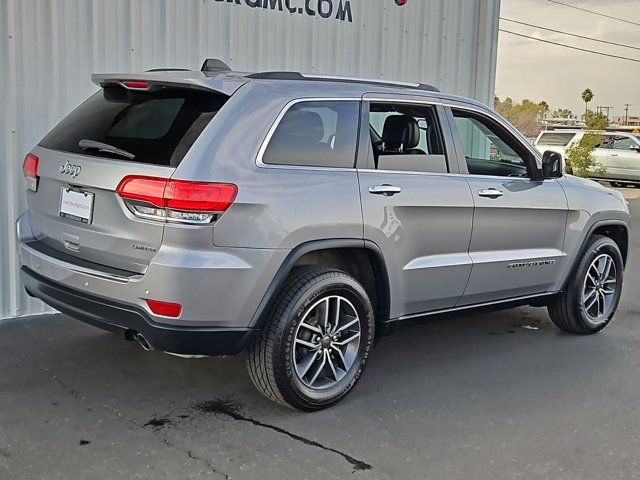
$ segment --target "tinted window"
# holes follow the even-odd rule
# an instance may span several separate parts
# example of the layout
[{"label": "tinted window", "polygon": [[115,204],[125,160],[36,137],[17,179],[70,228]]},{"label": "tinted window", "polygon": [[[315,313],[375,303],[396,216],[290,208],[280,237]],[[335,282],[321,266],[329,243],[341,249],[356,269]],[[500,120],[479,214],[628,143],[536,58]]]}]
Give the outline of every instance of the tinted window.
[{"label": "tinted window", "polygon": [[496,124],[489,119],[469,112],[459,111],[453,111],[457,127],[464,150],[469,173],[483,175],[524,177],[528,175],[522,146],[518,147],[518,141]]},{"label": "tinted window", "polygon": [[571,140],[575,137],[575,133],[565,132],[547,132],[543,133],[538,141],[538,144],[550,146],[567,146]]},{"label": "tinted window", "polygon": [[53,129],[40,143],[42,147],[69,152],[121,160],[130,160],[124,156],[95,149],[84,149],[79,146],[80,140],[89,140],[106,144],[136,155],[132,161],[153,164],[177,166],[203,130],[228,98],[216,94],[179,89],[165,89],[155,92],[136,92],[113,86],[99,91],[77,108]]},{"label": "tinted window", "polygon": [[354,168],[359,122],[359,101],[322,101],[320,102],[302,102],[294,104],[286,113],[277,127],[264,153],[262,160],[265,164],[350,168]]}]

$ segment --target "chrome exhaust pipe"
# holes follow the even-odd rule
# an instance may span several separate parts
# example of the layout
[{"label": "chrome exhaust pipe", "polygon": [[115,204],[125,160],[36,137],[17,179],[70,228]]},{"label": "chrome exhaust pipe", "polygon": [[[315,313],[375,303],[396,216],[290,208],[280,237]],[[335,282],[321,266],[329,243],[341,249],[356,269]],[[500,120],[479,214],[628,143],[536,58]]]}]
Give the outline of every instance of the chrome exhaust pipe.
[{"label": "chrome exhaust pipe", "polygon": [[143,335],[139,333],[137,333],[135,337],[135,339],[141,347],[142,349],[146,351],[150,351],[155,350]]}]

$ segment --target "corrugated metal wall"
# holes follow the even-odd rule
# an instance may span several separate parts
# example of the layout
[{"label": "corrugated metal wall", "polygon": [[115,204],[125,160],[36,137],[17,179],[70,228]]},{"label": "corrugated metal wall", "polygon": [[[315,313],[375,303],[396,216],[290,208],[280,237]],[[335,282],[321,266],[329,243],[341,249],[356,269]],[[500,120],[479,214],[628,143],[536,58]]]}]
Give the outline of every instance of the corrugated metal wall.
[{"label": "corrugated metal wall", "polygon": [[[205,57],[220,58],[237,70],[246,71],[287,69],[328,74],[342,74],[433,83],[445,91],[472,97],[487,102],[493,98],[498,21],[500,0],[409,0],[405,6],[397,6],[395,0],[350,0],[352,21],[336,19],[339,4],[347,5],[345,0],[0,0],[0,318],[41,312],[46,310],[40,302],[27,298],[19,284],[14,228],[15,219],[25,208],[21,163],[25,155],[55,123],[96,89],[89,79],[92,72],[140,71],[155,67],[177,67],[198,68]],[[330,18],[321,18],[319,9],[325,14],[332,10]],[[306,3],[315,14],[305,10]]]}]

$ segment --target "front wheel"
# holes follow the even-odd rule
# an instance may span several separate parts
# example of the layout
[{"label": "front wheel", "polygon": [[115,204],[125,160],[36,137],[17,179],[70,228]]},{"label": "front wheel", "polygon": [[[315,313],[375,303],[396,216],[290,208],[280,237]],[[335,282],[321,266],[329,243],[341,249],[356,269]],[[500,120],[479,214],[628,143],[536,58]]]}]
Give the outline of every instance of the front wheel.
[{"label": "front wheel", "polygon": [[360,378],[373,343],[375,326],[373,310],[365,289],[352,277],[344,272],[316,266],[308,266],[295,269],[284,286],[268,316],[267,323],[249,348],[247,356],[247,367],[253,383],[262,394],[274,401],[293,408],[309,411],[323,409],[340,401],[349,393]]},{"label": "front wheel", "polygon": [[594,234],[589,240],[576,264],[564,291],[551,302],[548,309],[551,318],[555,325],[564,331],[580,334],[590,334],[598,332],[607,326],[613,317],[617,308],[621,294],[623,281],[623,259],[617,244],[610,238]]}]

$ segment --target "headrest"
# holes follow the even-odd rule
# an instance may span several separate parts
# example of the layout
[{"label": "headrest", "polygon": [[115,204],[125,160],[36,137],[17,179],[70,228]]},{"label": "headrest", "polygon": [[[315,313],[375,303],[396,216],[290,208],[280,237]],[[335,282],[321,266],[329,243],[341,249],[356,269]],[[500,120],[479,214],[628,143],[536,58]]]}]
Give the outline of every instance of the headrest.
[{"label": "headrest", "polygon": [[324,125],[321,116],[315,112],[300,110],[288,111],[278,129],[283,132],[288,137],[298,137],[302,134],[306,142],[315,143],[321,142],[325,135]]},{"label": "headrest", "polygon": [[412,117],[405,115],[393,115],[386,118],[383,129],[382,140],[385,145],[385,149],[398,149],[402,146],[403,150],[414,148],[419,144],[420,138],[420,132],[418,122]]}]

